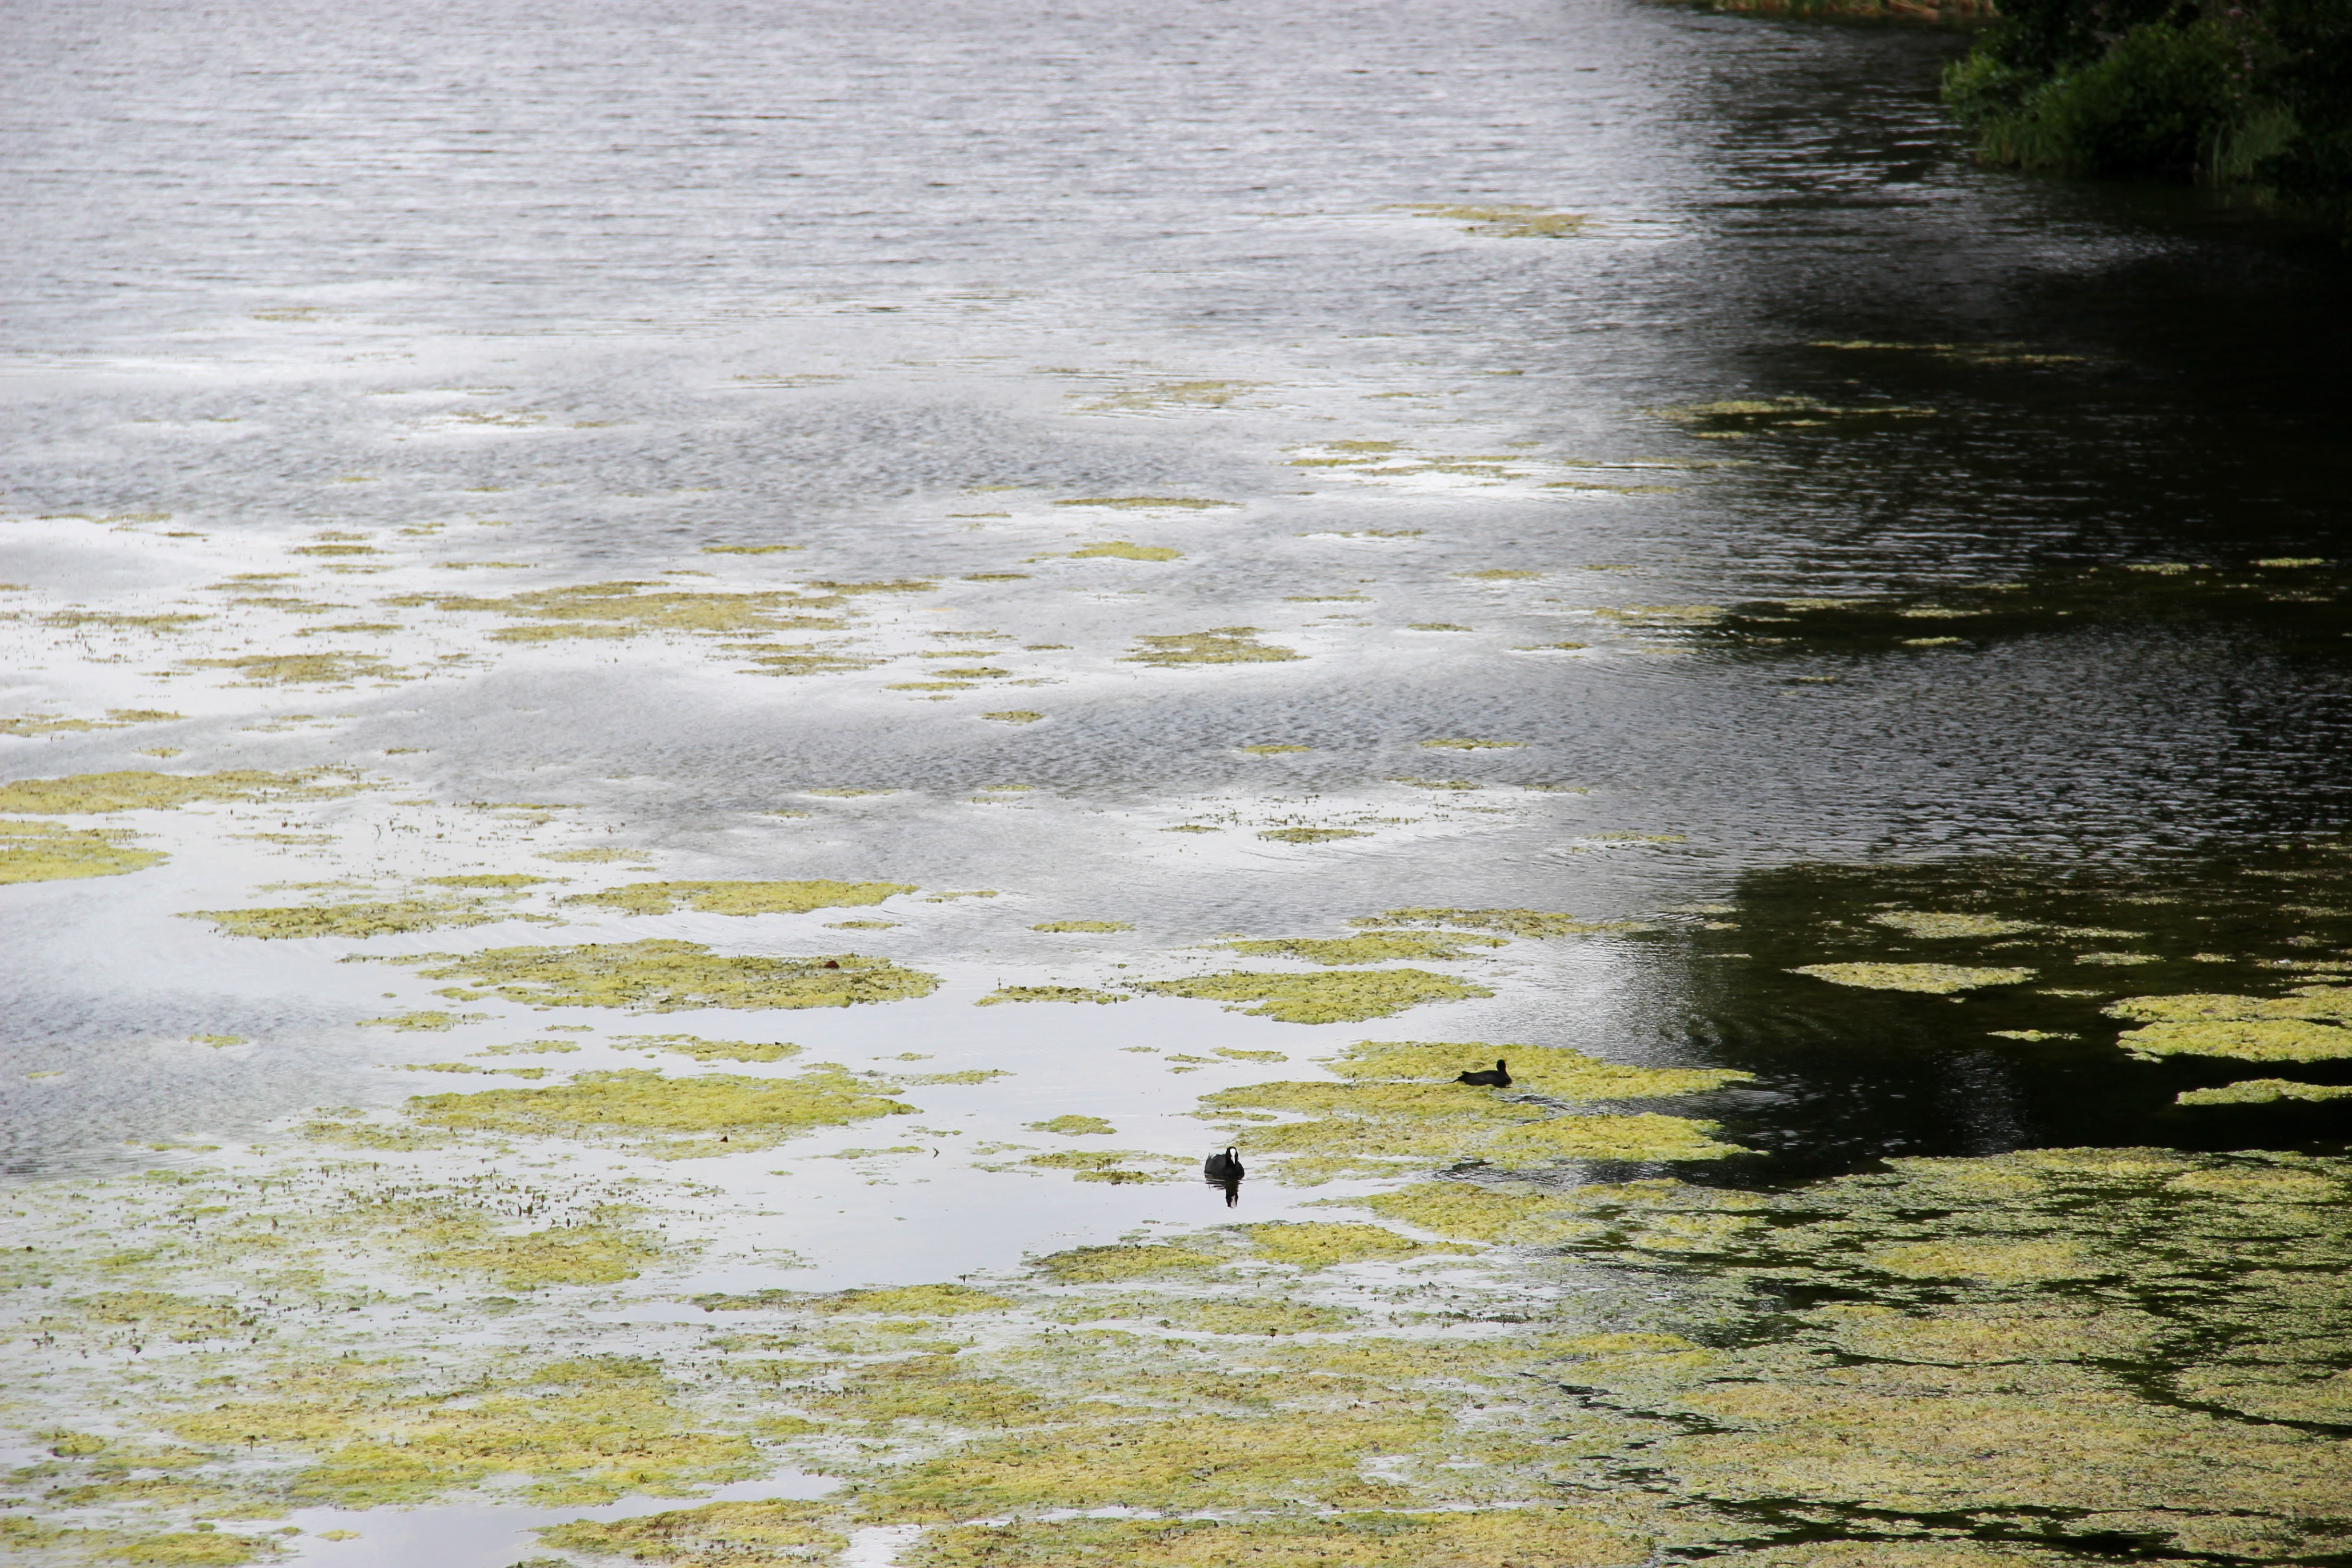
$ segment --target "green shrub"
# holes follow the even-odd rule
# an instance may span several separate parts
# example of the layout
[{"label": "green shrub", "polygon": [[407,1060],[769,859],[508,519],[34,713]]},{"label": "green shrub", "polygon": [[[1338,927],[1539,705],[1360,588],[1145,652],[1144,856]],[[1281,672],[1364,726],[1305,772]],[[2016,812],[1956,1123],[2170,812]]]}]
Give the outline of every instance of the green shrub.
[{"label": "green shrub", "polygon": [[2107,174],[2190,169],[2204,160],[2239,119],[2231,40],[2218,21],[2201,21],[2184,28],[2158,22],[2133,27],[2095,61],[2052,79],[2028,94],[2015,110],[1988,117],[1981,124],[1982,152],[1990,161],[2024,167]]}]

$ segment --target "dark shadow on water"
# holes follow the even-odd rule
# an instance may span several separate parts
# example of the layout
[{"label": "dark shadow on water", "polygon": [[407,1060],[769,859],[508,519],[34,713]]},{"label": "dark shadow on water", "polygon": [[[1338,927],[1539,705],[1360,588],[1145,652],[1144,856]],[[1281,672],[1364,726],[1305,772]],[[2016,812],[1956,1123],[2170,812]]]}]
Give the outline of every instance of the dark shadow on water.
[{"label": "dark shadow on water", "polygon": [[[1687,1169],[1685,1178],[1717,1184],[1773,1187],[1864,1169],[1890,1156],[1982,1156],[2021,1148],[2088,1146],[2339,1152],[2352,1135],[2352,1100],[2179,1104],[2179,1094],[2263,1079],[2326,1086],[2352,1085],[2352,1056],[2304,1061],[2133,1053],[2128,1033],[2146,1022],[2112,1012],[2137,998],[2194,994],[2265,998],[2328,994],[2352,978],[2352,900],[2338,900],[2352,847],[2327,843],[2281,847],[2234,861],[2060,868],[1993,859],[1872,867],[1798,866],[1744,876],[1729,914],[1684,935],[1691,1054],[1758,1077],[1710,1102],[1730,1138],[1769,1157]],[[1894,987],[1951,984],[1947,993]]]}]

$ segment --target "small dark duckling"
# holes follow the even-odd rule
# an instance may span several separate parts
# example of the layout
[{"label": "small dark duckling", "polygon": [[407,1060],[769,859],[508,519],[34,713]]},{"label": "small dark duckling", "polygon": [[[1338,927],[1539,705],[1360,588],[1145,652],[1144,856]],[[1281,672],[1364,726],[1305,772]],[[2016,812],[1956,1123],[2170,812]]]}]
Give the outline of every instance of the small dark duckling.
[{"label": "small dark duckling", "polygon": [[1488,1087],[1507,1088],[1514,1082],[1507,1072],[1506,1062],[1498,1058],[1493,1070],[1465,1071],[1458,1076],[1456,1081],[1463,1084]]},{"label": "small dark duckling", "polygon": [[1204,1161],[1203,1171],[1205,1180],[1217,1183],[1238,1182],[1244,1174],[1244,1167],[1236,1156],[1234,1148],[1228,1147],[1223,1152],[1211,1155]]}]

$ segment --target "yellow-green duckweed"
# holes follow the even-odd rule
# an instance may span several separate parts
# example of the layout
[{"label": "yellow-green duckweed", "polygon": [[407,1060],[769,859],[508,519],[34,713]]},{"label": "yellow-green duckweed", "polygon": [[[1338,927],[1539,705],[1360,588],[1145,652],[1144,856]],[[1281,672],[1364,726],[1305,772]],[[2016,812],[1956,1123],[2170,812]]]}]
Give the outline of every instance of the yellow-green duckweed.
[{"label": "yellow-green duckweed", "polygon": [[911,1568],[1077,1568],[1083,1564],[1118,1564],[1119,1568],[1632,1568],[1648,1556],[1648,1543],[1563,1510],[1514,1509],[1479,1512],[1412,1513],[1391,1511],[1266,1520],[1067,1520],[1051,1522],[963,1525],[930,1532],[906,1561]]},{"label": "yellow-green duckweed", "polygon": [[1051,921],[1032,925],[1031,930],[1050,933],[1108,933],[1132,931],[1135,927],[1125,921],[1089,920]]},{"label": "yellow-green duckweed", "polygon": [[2315,984],[2298,987],[2284,996],[2263,997],[2221,994],[2192,994],[2137,996],[2118,1002],[2105,1009],[2110,1016],[2144,1022],[2247,1022],[2283,1019],[2314,1019],[2352,1022],[2352,987]]},{"label": "yellow-green duckweed", "polygon": [[1332,1072],[1349,1079],[1393,1079],[1451,1082],[1460,1071],[1486,1068],[1498,1058],[1508,1059],[1515,1087],[1565,1100],[1581,1101],[1662,1097],[1708,1091],[1728,1083],[1748,1080],[1755,1075],[1735,1069],[1646,1068],[1609,1063],[1568,1047],[1478,1042],[1360,1041],[1327,1063]]},{"label": "yellow-green duckweed", "polygon": [[1118,994],[1080,987],[1047,985],[1003,986],[974,1001],[974,1005],[990,1005],[1012,1003],[1089,1003],[1108,1005],[1129,1001],[1129,997]]},{"label": "yellow-green duckweed", "polygon": [[409,1114],[422,1124],[452,1131],[623,1138],[667,1157],[710,1155],[736,1148],[764,1148],[810,1129],[893,1114],[912,1114],[915,1108],[890,1098],[840,1068],[820,1066],[791,1078],[755,1078],[719,1073],[673,1079],[648,1068],[585,1072],[559,1086],[419,1096],[409,1101]]},{"label": "yellow-green duckweed", "polygon": [[358,939],[450,927],[467,927],[515,918],[509,911],[445,900],[392,900],[332,904],[184,911],[186,918],[208,920],[228,934],[260,939],[294,939],[326,936]]},{"label": "yellow-green duckweed", "polygon": [[631,1493],[678,1495],[692,1485],[747,1479],[765,1468],[755,1448],[742,1436],[700,1429],[677,1405],[658,1361],[602,1355],[510,1370],[440,1391],[420,1391],[404,1366],[352,1360],[288,1365],[258,1379],[240,1380],[236,1396],[170,1419],[168,1428],[182,1441],[294,1453],[307,1460],[288,1483],[289,1500],[356,1507],[412,1504],[501,1475],[528,1478],[527,1495],[545,1504],[592,1504]]},{"label": "yellow-green duckweed", "polygon": [[1213,1120],[1233,1112],[1293,1112],[1307,1119],[1285,1121],[1238,1121],[1223,1125],[1218,1135],[1246,1151],[1291,1157],[1269,1172],[1288,1183],[1309,1184],[1344,1175],[1402,1174],[1412,1168],[1478,1161],[1507,1170],[1538,1169],[1582,1159],[1651,1160],[1715,1159],[1743,1152],[1712,1139],[1713,1123],[1662,1115],[1563,1114],[1555,1108],[1466,1085],[1388,1082],[1348,1083],[1305,1080],[1242,1086],[1204,1096],[1202,1115]]},{"label": "yellow-green duckweed", "polygon": [[1228,1010],[1293,1023],[1355,1022],[1388,1016],[1424,1003],[1492,996],[1491,990],[1423,970],[1408,968],[1343,973],[1307,974],[1235,972],[1177,980],[1139,983],[1138,989],[1165,995],[1217,1000],[1228,1004]]},{"label": "yellow-green duckweed", "polygon": [[1974,967],[1933,963],[1844,963],[1799,966],[1790,971],[1841,985],[1872,989],[1905,991],[1941,995],[1969,989],[2018,984],[2033,977],[2033,969],[2019,967]]},{"label": "yellow-green duckweed", "polygon": [[803,913],[824,908],[871,906],[895,895],[916,892],[914,885],[891,882],[851,882],[818,879],[796,881],[658,881],[629,884],[611,889],[569,896],[561,902],[604,906],[637,915],[667,913],[681,908],[702,913],[741,916],[774,913]]},{"label": "yellow-green duckweed", "polygon": [[1081,1247],[1053,1254],[1038,1260],[1037,1267],[1051,1279],[1066,1284],[1112,1282],[1169,1275],[1191,1274],[1217,1268],[1223,1260],[1217,1253],[1183,1247],[1160,1244],[1135,1244]]},{"label": "yellow-green duckweed", "polygon": [[1510,1189],[1462,1181],[1421,1182],[1363,1197],[1321,1200],[1325,1204],[1367,1209],[1389,1220],[1442,1236],[1485,1243],[1542,1237],[1551,1226],[1577,1211],[1575,1206],[1548,1193]]},{"label": "yellow-green duckweed", "polygon": [[352,793],[360,785],[341,781],[323,784],[319,781],[329,776],[322,770],[286,773],[234,770],[208,774],[179,775],[146,771],[126,771],[21,781],[0,786],[0,812],[38,815],[100,814],[139,809],[170,809],[198,802],[315,800]]},{"label": "yellow-green duckweed", "polygon": [[1436,925],[1505,931],[1513,936],[1544,939],[1566,936],[1640,932],[1655,929],[1652,924],[1636,921],[1591,921],[1563,912],[1519,909],[1460,909],[1428,907],[1408,907],[1389,910],[1379,916],[1352,918],[1348,923],[1359,926],[1396,925]]},{"label": "yellow-green duckweed", "polygon": [[1985,914],[1886,910],[1871,915],[1872,921],[1898,930],[1911,936],[1927,939],[1985,938],[2015,934],[2042,929],[2036,922],[2004,919]]},{"label": "yellow-green duckweed", "polygon": [[1292,661],[1304,657],[1290,649],[1256,640],[1258,628],[1240,626],[1217,627],[1205,632],[1138,637],[1140,651],[1126,656],[1125,661],[1166,666]]},{"label": "yellow-green duckweed", "polygon": [[582,1521],[541,1531],[546,1545],[596,1556],[688,1568],[760,1568],[775,1563],[828,1561],[848,1542],[835,1521],[838,1506],[818,1501],[727,1501],[613,1521]]},{"label": "yellow-green duckweed", "polygon": [[1294,826],[1263,831],[1256,836],[1263,839],[1291,843],[1308,844],[1370,836],[1362,830],[1355,829],[1309,826]]},{"label": "yellow-green duckweed", "polygon": [[1462,232],[1484,237],[1507,238],[1527,237],[1560,238],[1577,234],[1591,221],[1586,214],[1551,211],[1525,205],[1474,205],[1438,203],[1399,204],[1397,210],[1463,223]]},{"label": "yellow-green duckweed", "polygon": [[2117,1043],[2130,1050],[2149,1056],[2183,1055],[2213,1056],[2263,1062],[2304,1062],[2352,1058],[2352,1028],[2296,1019],[2270,1018],[2239,1022],[2173,1022],[2151,1024],[2122,1033]]},{"label": "yellow-green duckweed", "polygon": [[2240,1080],[2225,1086],[2182,1091],[2175,1097],[2177,1105],[2268,1104],[2284,1100],[2316,1102],[2352,1097],[2352,1086],[2327,1086],[2275,1079]]},{"label": "yellow-green duckweed", "polygon": [[1118,559],[1143,562],[1165,562],[1181,558],[1182,552],[1169,547],[1139,545],[1125,541],[1108,541],[1089,544],[1069,553],[1069,559]]},{"label": "yellow-green duckweed", "polygon": [[1029,1130],[1067,1136],[1107,1135],[1116,1133],[1116,1128],[1110,1121],[1099,1117],[1073,1113],[1067,1113],[1052,1119],[1025,1124]]},{"label": "yellow-green duckweed", "polygon": [[650,1237],[614,1226],[593,1224],[535,1231],[525,1235],[488,1237],[474,1242],[446,1247],[422,1253],[419,1260],[427,1267],[451,1272],[488,1274],[503,1289],[528,1290],[549,1285],[611,1284],[636,1278],[644,1267],[660,1256],[660,1248]]},{"label": "yellow-green duckweed", "polygon": [[79,879],[128,874],[166,859],[163,852],[131,847],[132,835],[126,830],[69,829],[52,823],[0,820],[0,884]]},{"label": "yellow-green duckweed", "polygon": [[787,959],[719,954],[701,943],[653,940],[627,943],[497,948],[466,955],[424,955],[408,962],[440,965],[422,971],[430,979],[459,979],[511,1001],[544,1006],[601,1006],[659,1012],[701,1007],[751,1009],[838,1006],[924,996],[937,988],[937,977],[856,953]]},{"label": "yellow-green duckweed", "polygon": [[1360,1261],[1395,1261],[1432,1252],[1471,1252],[1471,1247],[1422,1244],[1379,1226],[1346,1223],[1279,1221],[1242,1226],[1260,1258],[1311,1270]]},{"label": "yellow-green duckweed", "polygon": [[446,613],[484,613],[502,616],[516,623],[489,635],[496,641],[524,642],[566,637],[625,637],[644,633],[760,634],[788,630],[840,630],[846,623],[829,613],[841,606],[840,594],[864,585],[820,584],[835,591],[813,594],[783,590],[743,593],[684,591],[649,581],[617,581],[526,592],[501,598],[464,595],[409,595],[386,601],[402,608],[427,605]]},{"label": "yellow-green duckweed", "polygon": [[794,1044],[714,1040],[681,1034],[663,1035],[627,1035],[614,1037],[613,1044],[625,1048],[672,1052],[700,1061],[721,1059],[751,1062],[775,1061],[799,1054],[801,1047]]},{"label": "yellow-green duckweed", "polygon": [[1253,956],[1287,957],[1325,965],[1359,965],[1399,960],[1450,960],[1475,954],[1477,950],[1504,946],[1506,938],[1412,931],[1369,931],[1354,937],[1337,939],[1269,939],[1239,941],[1225,944],[1235,952]]}]

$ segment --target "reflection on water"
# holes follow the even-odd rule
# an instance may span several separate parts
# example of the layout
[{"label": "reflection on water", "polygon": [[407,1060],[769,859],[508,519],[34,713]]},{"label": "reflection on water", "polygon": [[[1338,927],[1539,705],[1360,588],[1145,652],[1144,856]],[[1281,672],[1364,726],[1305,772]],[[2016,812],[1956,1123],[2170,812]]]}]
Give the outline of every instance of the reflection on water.
[{"label": "reflection on water", "polygon": [[[0,152],[15,218],[0,734],[5,1159],[19,1196],[13,1549],[223,1563],[289,1542],[304,1560],[965,1563],[1596,1563],[1723,1553],[1761,1564],[1992,1568],[2105,1556],[2305,1563],[2343,1549],[2326,1469],[2344,1435],[2340,1261],[2347,706],[2339,252],[2179,191],[2018,180],[1969,168],[1932,96],[1957,38],[1918,28],[1784,26],[1607,0],[1524,0],[1431,20],[1358,5],[327,7],[293,0],[203,17],[144,0],[12,9]],[[2032,1477],[1987,1456],[2056,1409]],[[1212,1136],[1251,1162],[1242,1178],[1193,1168]],[[1502,1056],[1508,1095],[1454,1077]]]}]

